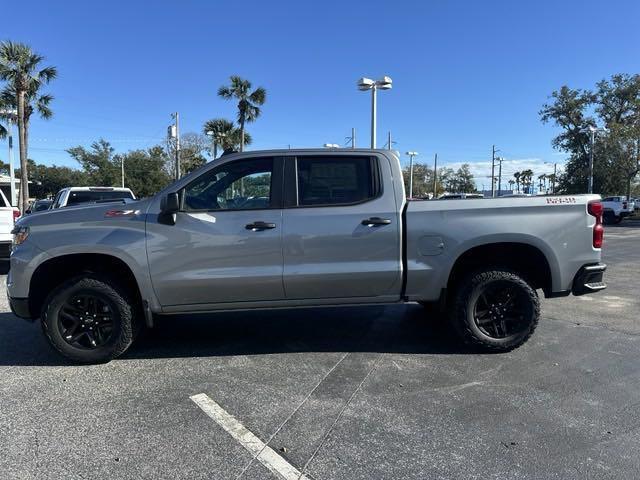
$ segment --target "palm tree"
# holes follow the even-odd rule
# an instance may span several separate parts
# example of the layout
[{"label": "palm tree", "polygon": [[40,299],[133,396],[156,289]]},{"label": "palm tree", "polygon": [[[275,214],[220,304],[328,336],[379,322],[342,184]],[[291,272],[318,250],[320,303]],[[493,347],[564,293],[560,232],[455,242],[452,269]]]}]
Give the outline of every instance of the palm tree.
[{"label": "palm tree", "polygon": [[521,172],[517,171],[512,175],[514,176],[517,187],[517,191],[519,194],[520,190],[520,186]]},{"label": "palm tree", "polygon": [[544,185],[546,188],[546,174],[542,174],[537,177],[539,182],[539,190],[542,191]]},{"label": "palm tree", "polygon": [[508,182],[509,185],[511,190],[513,191],[513,186],[516,182],[514,180],[510,179]]},{"label": "palm tree", "polygon": [[551,185],[552,193],[555,194],[556,175],[554,174],[548,174],[547,177]]},{"label": "palm tree", "polygon": [[232,121],[221,118],[208,120],[204,125],[203,130],[205,134],[211,137],[213,145],[213,158],[217,158],[217,149],[219,145],[222,146],[227,136],[231,134],[232,131],[235,127]]},{"label": "palm tree", "polygon": [[240,151],[243,151],[246,143],[245,124],[255,121],[261,114],[260,106],[264,104],[266,100],[266,90],[260,86],[251,92],[252,85],[250,81],[245,80],[238,76],[230,76],[230,85],[226,86],[221,86],[218,91],[218,95],[222,98],[227,99],[238,99],[238,113],[237,117],[240,128]]},{"label": "palm tree", "polygon": [[520,177],[526,194],[527,193],[531,193],[531,189],[533,182],[532,183],[532,178],[534,174],[532,170],[528,169],[520,172]]},{"label": "palm tree", "polygon": [[[28,156],[28,139],[30,120],[33,113],[37,112],[42,119],[48,120],[54,115],[50,105],[54,98],[52,95],[47,94],[39,95],[37,90],[34,91],[29,91],[25,97],[24,123],[25,125],[25,150]],[[8,85],[0,94],[0,104],[4,104],[15,110],[17,107],[16,102],[16,92],[12,85]]]},{"label": "palm tree", "polygon": [[[222,147],[224,153],[230,153],[238,150],[241,143],[241,132],[239,128],[235,126],[233,122],[222,118],[212,119],[206,122],[203,127],[203,131],[208,135],[212,137],[213,147],[214,149],[213,154],[214,160],[217,156],[217,150],[218,146]],[[247,145],[251,144],[252,139],[248,132],[244,131],[244,143]]]},{"label": "palm tree", "polygon": [[30,99],[36,98],[37,93],[43,85],[48,83],[58,75],[55,67],[50,67],[39,68],[44,58],[25,44],[6,41],[0,44],[0,79],[8,82],[7,89],[13,91],[18,114],[19,147],[21,172],[20,194],[20,207],[23,212],[27,209],[29,198],[28,185],[27,142],[27,105]]}]

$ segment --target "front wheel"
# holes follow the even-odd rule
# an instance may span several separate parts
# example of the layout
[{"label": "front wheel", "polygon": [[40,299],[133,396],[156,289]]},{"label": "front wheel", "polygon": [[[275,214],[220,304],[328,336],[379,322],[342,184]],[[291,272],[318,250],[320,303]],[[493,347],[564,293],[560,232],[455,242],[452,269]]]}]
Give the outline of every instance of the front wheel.
[{"label": "front wheel", "polygon": [[109,279],[88,274],[67,281],[54,290],[45,301],[41,316],[41,322],[44,334],[52,346],[65,357],[80,363],[99,363],[106,362],[122,354],[132,343],[134,336],[134,327],[133,308],[127,296],[114,282]]},{"label": "front wheel", "polygon": [[539,300],[536,292],[531,285],[516,273],[505,269],[486,269],[470,274],[458,285],[451,314],[451,320],[455,329],[464,342],[487,351],[502,352],[514,349],[525,343],[535,330],[539,319],[540,311]]}]

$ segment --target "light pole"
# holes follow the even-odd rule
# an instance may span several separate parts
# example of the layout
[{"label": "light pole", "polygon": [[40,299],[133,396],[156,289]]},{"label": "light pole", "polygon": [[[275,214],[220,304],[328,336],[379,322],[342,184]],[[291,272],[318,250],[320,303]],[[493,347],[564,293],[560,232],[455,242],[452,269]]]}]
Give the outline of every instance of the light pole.
[{"label": "light pole", "polygon": [[552,181],[552,193],[555,194],[555,187],[557,175],[557,163],[555,162],[543,162],[546,164],[555,166],[554,167],[554,169]]},{"label": "light pole", "polygon": [[392,88],[392,79],[385,75],[382,79],[374,80],[364,77],[360,78],[357,83],[358,89],[362,91],[371,90],[372,94],[371,103],[371,148],[376,149],[376,134],[377,112],[377,89],[387,90]]},{"label": "light pole", "polygon": [[17,118],[17,110],[13,109],[4,109],[0,111],[0,115],[4,116],[7,120],[8,126],[8,156],[10,175],[10,196],[11,206],[16,206],[16,199],[15,178],[13,158],[13,135],[12,137],[13,123],[14,119]]},{"label": "light pole", "polygon": [[410,165],[409,169],[410,169],[409,190],[409,198],[412,199],[413,197],[413,161],[414,157],[418,155],[418,152],[412,151],[407,151],[406,153],[410,158]]},{"label": "light pole", "polygon": [[594,158],[594,149],[595,139],[596,133],[601,132],[605,132],[608,130],[605,128],[600,128],[592,126],[588,126],[581,129],[580,130],[581,133],[590,133],[590,141],[589,164],[589,169],[588,192],[589,194],[593,193],[593,180]]}]

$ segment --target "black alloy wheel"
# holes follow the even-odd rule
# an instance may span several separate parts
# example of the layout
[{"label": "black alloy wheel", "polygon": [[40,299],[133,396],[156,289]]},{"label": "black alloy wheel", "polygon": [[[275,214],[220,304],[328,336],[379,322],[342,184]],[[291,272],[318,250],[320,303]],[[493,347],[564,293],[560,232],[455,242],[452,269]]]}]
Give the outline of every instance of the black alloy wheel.
[{"label": "black alloy wheel", "polygon": [[92,349],[104,346],[111,340],[114,328],[114,309],[107,300],[91,292],[84,292],[73,296],[66,300],[58,313],[57,325],[61,336],[67,343],[77,348]]}]

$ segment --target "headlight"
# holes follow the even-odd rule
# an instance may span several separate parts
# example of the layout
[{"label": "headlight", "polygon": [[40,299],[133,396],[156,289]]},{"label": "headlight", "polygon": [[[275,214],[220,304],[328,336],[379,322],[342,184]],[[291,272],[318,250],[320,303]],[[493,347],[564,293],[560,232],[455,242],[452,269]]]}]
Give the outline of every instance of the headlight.
[{"label": "headlight", "polygon": [[17,226],[12,230],[13,238],[13,246],[21,245],[25,241],[26,241],[29,235],[29,227],[25,226]]}]

